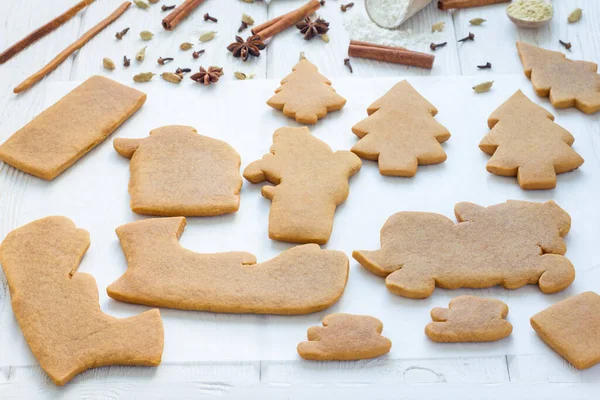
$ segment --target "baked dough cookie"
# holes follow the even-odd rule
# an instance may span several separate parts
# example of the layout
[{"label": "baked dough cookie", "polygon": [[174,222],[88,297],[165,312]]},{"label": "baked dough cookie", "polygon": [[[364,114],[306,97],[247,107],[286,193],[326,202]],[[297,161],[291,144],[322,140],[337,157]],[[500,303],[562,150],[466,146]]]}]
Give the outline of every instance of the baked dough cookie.
[{"label": "baked dough cookie", "polygon": [[600,111],[600,76],[597,72],[599,66],[595,63],[584,61],[574,61],[566,58],[563,53],[544,49],[521,42],[517,42],[517,48],[526,76],[531,79],[534,89],[539,96],[549,97],[550,101],[555,108],[575,107],[581,111],[589,114]]},{"label": "baked dough cookie", "polygon": [[530,321],[531,325],[544,342],[578,369],[585,369],[600,363],[600,295],[590,291],[582,293],[559,302],[533,316]]},{"label": "baked dough cookie", "polygon": [[316,124],[319,119],[325,117],[328,112],[340,110],[344,107],[346,100],[338,94],[331,86],[331,82],[325,77],[318,73],[318,68],[306,59],[302,59],[297,65],[293,67],[293,72],[281,80],[281,86],[275,90],[276,94],[267,101],[267,104],[277,110],[282,110],[284,114],[289,117],[295,118],[297,122],[304,124]]},{"label": "baked dough cookie", "polygon": [[324,244],[329,240],[332,229],[334,214],[337,206],[346,200],[349,192],[348,179],[360,169],[361,161],[356,155],[348,151],[338,151],[334,153],[328,145],[312,135],[307,127],[295,128],[279,128],[274,134],[271,152],[259,160],[253,162],[246,167],[243,174],[246,179],[253,183],[268,181],[276,186],[262,186],[262,195],[272,201],[269,219],[269,238],[276,240],[301,243],[310,242]]},{"label": "baked dough cookie", "polygon": [[232,147],[223,141],[199,135],[193,127],[173,125],[152,130],[149,137],[142,139],[114,139],[114,148],[121,155],[131,159],[130,167],[131,175],[129,186],[129,191],[131,198],[131,209],[138,214],[165,216],[212,216],[235,212],[239,209],[242,180],[240,174],[240,156]]},{"label": "baked dough cookie", "polygon": [[438,110],[416,91],[405,79],[397,84],[382,97],[371,104],[367,110],[369,117],[354,125],[352,129],[353,133],[362,139],[350,150],[362,158],[378,161],[381,175],[412,177],[416,174],[418,165],[438,164],[446,160],[446,155],[440,143],[447,141],[450,137],[448,130],[433,118],[437,114]]},{"label": "baked dough cookie", "polygon": [[108,295],[116,300],[139,304],[188,310],[239,313],[278,314],[305,314],[322,310],[332,306],[341,296],[347,283],[349,263],[344,252],[321,249],[315,244],[294,247],[263,263],[257,264],[255,256],[245,252],[230,252],[210,254],[195,253],[182,247],[177,241],[187,223],[183,217],[151,219],[129,223],[120,227],[116,230],[128,264],[127,272],[107,288]]},{"label": "baked dough cookie", "polygon": [[389,352],[392,345],[391,340],[381,335],[384,326],[381,321],[371,316],[367,316],[338,313],[327,315],[322,321],[323,327],[319,326],[310,327],[307,333],[308,341],[300,343],[297,347],[298,354],[303,358],[309,360],[356,360],[374,358]]},{"label": "baked dough cookie", "polygon": [[483,298],[472,296],[460,296],[451,300],[448,308],[437,307],[431,310],[431,317],[433,321],[426,326],[425,333],[431,340],[438,342],[488,342],[500,340],[510,335],[512,331],[512,324],[505,320],[508,313],[508,306],[500,300]]},{"label": "baked dough cookie", "polygon": [[426,298],[432,294],[436,286],[447,289],[470,288],[483,288],[500,285],[508,289],[515,289],[528,284],[538,284],[543,293],[553,293],[563,290],[573,282],[575,275],[574,267],[564,255],[566,248],[563,238],[570,230],[570,216],[553,201],[542,203],[511,200],[487,208],[471,203],[459,203],[454,207],[458,224],[440,214],[421,212],[400,212],[393,215],[387,220],[381,231],[381,249],[376,251],[354,251],[353,256],[363,267],[378,275],[386,278],[386,285],[389,290],[398,295],[411,298]]},{"label": "baked dough cookie", "polygon": [[481,150],[492,156],[488,162],[486,168],[491,173],[502,176],[517,176],[518,184],[524,189],[551,189],[556,187],[556,174],[564,173],[576,169],[583,164],[584,159],[571,148],[575,138],[567,131],[553,122],[554,116],[530,100],[519,90],[492,113],[488,120],[488,125],[491,130],[483,139],[479,146]]},{"label": "baked dough cookie", "polygon": [[163,327],[159,311],[155,309],[130,318],[118,319],[103,313],[98,303],[98,290],[94,279],[90,274],[77,272],[79,264],[90,244],[88,231],[77,229],[71,220],[65,217],[53,216],[34,221],[9,233],[0,246],[0,258],[9,286],[13,311],[29,347],[44,370],[56,385],[63,385],[76,375],[91,368],[109,365],[136,365],[155,366],[160,363],[163,350]]},{"label": "baked dough cookie", "polygon": [[40,178],[50,180],[54,179],[101,142],[137,111],[146,102],[146,94],[101,76],[93,76],[43,112],[14,134],[0,146],[0,159],[13,167]]}]

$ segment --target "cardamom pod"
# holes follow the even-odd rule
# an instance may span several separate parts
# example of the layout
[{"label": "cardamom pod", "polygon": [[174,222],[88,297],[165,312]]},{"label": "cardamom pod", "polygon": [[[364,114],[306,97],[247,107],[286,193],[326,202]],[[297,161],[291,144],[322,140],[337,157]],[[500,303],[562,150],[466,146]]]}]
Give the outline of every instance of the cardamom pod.
[{"label": "cardamom pod", "polygon": [[150,2],[148,3],[155,4],[157,3],[161,0],[147,0]]},{"label": "cardamom pod", "polygon": [[582,15],[582,10],[581,8],[577,8],[571,12],[568,17],[568,21],[569,23],[573,23],[577,22],[581,19]]},{"label": "cardamom pod", "polygon": [[246,79],[252,79],[257,75],[253,73],[249,74],[246,76]]},{"label": "cardamom pod", "polygon": [[439,32],[443,31],[443,30],[445,26],[445,22],[439,22],[432,25],[431,30],[433,32]]},{"label": "cardamom pod", "polygon": [[473,25],[478,26],[486,22],[486,20],[482,18],[474,18],[469,21],[470,24]]},{"label": "cardamom pod", "polygon": [[151,40],[152,39],[154,35],[152,32],[147,31],[143,31],[139,33],[142,40],[147,41]]},{"label": "cardamom pod", "polygon": [[185,42],[179,45],[180,49],[185,51],[190,50],[193,46],[193,44],[188,42]]},{"label": "cardamom pod", "polygon": [[323,42],[328,43],[330,40],[329,36],[326,34],[321,34],[320,36]]},{"label": "cardamom pod", "polygon": [[246,3],[254,3],[255,0],[240,0]]},{"label": "cardamom pod", "polygon": [[253,25],[255,21],[254,21],[252,17],[244,13],[242,15],[241,21],[247,24],[248,25]]},{"label": "cardamom pod", "polygon": [[495,81],[487,81],[474,86],[473,89],[474,91],[478,93],[485,92],[490,90],[494,82]]},{"label": "cardamom pod", "polygon": [[199,41],[202,42],[207,42],[213,39],[214,39],[215,36],[217,32],[215,31],[209,31],[204,33],[199,37]]},{"label": "cardamom pod", "polygon": [[179,83],[182,81],[182,77],[174,73],[170,72],[165,72],[161,74],[161,77],[165,80],[172,83]]},{"label": "cardamom pod", "polygon": [[114,70],[115,68],[115,63],[109,58],[103,58],[103,67],[106,69]]},{"label": "cardamom pod", "polygon": [[140,62],[144,61],[145,57],[145,53],[147,46],[144,47],[136,53],[136,60]]},{"label": "cardamom pod", "polygon": [[239,80],[244,80],[248,77],[242,72],[236,71],[235,73],[234,71],[234,76]]},{"label": "cardamom pod", "polygon": [[151,80],[155,74],[151,72],[147,72],[145,73],[140,73],[134,76],[133,79],[136,82],[147,82]]},{"label": "cardamom pod", "polygon": [[133,0],[134,4],[139,8],[144,9],[148,9],[149,7],[148,3],[145,2],[141,0]]}]

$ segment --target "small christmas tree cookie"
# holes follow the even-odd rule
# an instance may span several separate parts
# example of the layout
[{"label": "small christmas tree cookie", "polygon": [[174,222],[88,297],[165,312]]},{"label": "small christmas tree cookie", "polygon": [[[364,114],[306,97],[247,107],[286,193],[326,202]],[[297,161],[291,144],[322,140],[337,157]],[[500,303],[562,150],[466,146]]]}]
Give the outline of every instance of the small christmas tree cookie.
[{"label": "small christmas tree cookie", "polygon": [[418,165],[437,164],[446,160],[446,155],[440,144],[451,138],[448,130],[433,118],[437,113],[437,109],[424,98],[405,80],[396,85],[382,97],[374,102],[367,110],[369,117],[356,124],[352,129],[353,133],[362,139],[350,150],[360,157],[371,160],[378,160],[380,172],[384,175],[412,177],[416,174]]},{"label": "small christmas tree cookie", "polygon": [[566,130],[553,122],[554,116],[530,100],[519,90],[491,114],[488,120],[488,126],[492,129],[483,139],[479,146],[481,150],[492,156],[486,167],[490,173],[503,176],[517,176],[519,185],[524,189],[553,189],[556,185],[556,174],[572,171],[582,165],[585,160],[570,147],[574,141],[574,137]]}]

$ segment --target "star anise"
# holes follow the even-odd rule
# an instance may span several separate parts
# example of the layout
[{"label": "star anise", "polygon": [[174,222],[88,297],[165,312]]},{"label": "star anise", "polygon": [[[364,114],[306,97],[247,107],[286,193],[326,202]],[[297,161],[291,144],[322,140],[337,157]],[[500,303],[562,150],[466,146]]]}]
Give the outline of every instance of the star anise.
[{"label": "star anise", "polygon": [[299,29],[302,34],[304,34],[304,40],[310,40],[315,36],[325,34],[329,29],[329,23],[320,17],[313,21],[308,16],[304,20],[296,24],[296,28]]},{"label": "star anise", "polygon": [[218,82],[219,77],[223,75],[223,68],[211,66],[207,70],[202,67],[201,66],[199,72],[192,74],[190,78],[195,81],[202,84],[207,85]]},{"label": "star anise", "polygon": [[236,42],[230,44],[227,49],[232,52],[234,57],[241,57],[243,61],[247,61],[250,55],[257,57],[260,56],[260,50],[265,49],[266,45],[262,40],[259,35],[252,35],[245,41],[240,37],[236,35]]}]

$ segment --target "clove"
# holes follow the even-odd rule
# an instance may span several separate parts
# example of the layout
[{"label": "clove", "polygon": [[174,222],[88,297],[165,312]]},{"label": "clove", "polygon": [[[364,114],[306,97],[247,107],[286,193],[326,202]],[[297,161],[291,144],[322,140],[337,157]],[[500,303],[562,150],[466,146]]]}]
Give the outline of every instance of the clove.
[{"label": "clove", "polygon": [[162,11],[166,11],[174,9],[177,6],[173,5],[169,6],[165,5],[161,5],[163,6],[161,7]]},{"label": "clove", "polygon": [[457,41],[460,42],[464,42],[470,40],[470,41],[474,41],[475,35],[473,33],[469,32],[469,35],[466,37],[459,40]]},{"label": "clove", "polygon": [[489,62],[488,62],[484,65],[478,65],[477,68],[480,69],[490,69],[492,68],[492,64]]},{"label": "clove", "polygon": [[448,43],[446,42],[441,42],[443,43],[436,44],[432,42],[430,45],[430,49],[434,51],[438,49],[437,48],[443,47]]},{"label": "clove", "polygon": [[350,3],[349,3],[345,5],[342,4],[341,7],[340,6],[342,12],[346,12],[347,10],[348,9],[353,7],[354,5],[354,3],[352,2]]},{"label": "clove", "polygon": [[242,21],[240,26],[238,30],[238,33],[240,33],[244,30],[248,28],[248,24],[244,21]]},{"label": "clove", "polygon": [[565,49],[570,50],[572,46],[570,42],[565,42],[561,40],[559,40],[559,43],[565,47]]},{"label": "clove", "polygon": [[129,67],[130,65],[130,59],[125,55],[123,58],[123,66],[125,67]]},{"label": "clove", "polygon": [[200,55],[204,53],[206,51],[203,49],[201,50],[195,51],[192,53],[192,57],[195,59],[198,59]]},{"label": "clove", "polygon": [[353,69],[351,64],[350,62],[350,58],[345,58],[344,61],[344,65],[347,66],[351,74],[352,72],[353,74]]},{"label": "clove", "polygon": [[320,4],[321,6],[325,6],[326,2],[326,0],[320,0]]},{"label": "clove", "polygon": [[173,61],[173,58],[169,57],[164,58],[160,57],[159,57],[157,61],[157,62],[159,65],[163,65],[168,62]]},{"label": "clove", "polygon": [[176,75],[183,79],[185,74],[191,72],[191,69],[189,68],[180,68],[178,67],[175,72]]},{"label": "clove", "polygon": [[218,22],[217,18],[215,18],[209,15],[209,13],[205,13],[204,16],[204,20],[207,21]]},{"label": "clove", "polygon": [[116,33],[116,35],[115,35],[118,40],[121,40],[124,36],[129,30],[131,28],[127,27],[121,31]]}]

